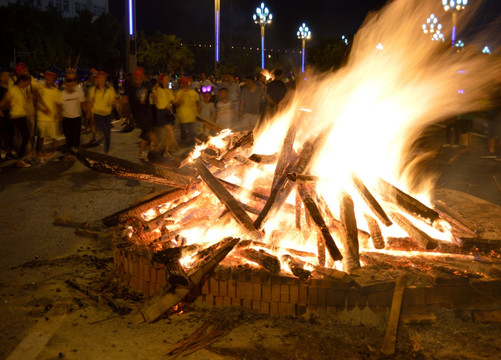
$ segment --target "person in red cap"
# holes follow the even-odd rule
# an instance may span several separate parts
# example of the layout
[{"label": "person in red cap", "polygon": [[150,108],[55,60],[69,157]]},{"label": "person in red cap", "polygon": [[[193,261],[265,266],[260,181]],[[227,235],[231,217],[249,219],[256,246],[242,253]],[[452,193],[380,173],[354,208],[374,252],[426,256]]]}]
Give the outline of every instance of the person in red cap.
[{"label": "person in red cap", "polygon": [[185,141],[190,146],[195,144],[196,130],[196,117],[199,113],[200,105],[200,98],[198,94],[195,90],[190,89],[191,78],[187,77],[183,77],[180,82],[181,89],[177,91],[175,100],[172,102],[176,107],[176,112],[180,122],[181,132],[181,139]]},{"label": "person in red cap", "polygon": [[[39,94],[45,106],[40,106],[40,102],[38,103],[37,114],[37,123],[38,137],[36,147],[36,155],[40,158],[51,156],[55,153],[57,142],[57,126],[60,119],[60,93],[55,84],[57,76],[54,72],[46,71],[44,77],[45,82],[43,86],[38,89]],[[43,151],[44,140],[52,140],[51,153],[45,154]]]},{"label": "person in red cap", "polygon": [[132,114],[138,126],[141,130],[140,139],[140,148],[138,157],[142,160],[146,160],[147,156],[145,152],[147,146],[153,147],[158,143],[157,138],[153,130],[153,119],[152,110],[150,102],[151,88],[145,81],[145,75],[143,67],[137,67],[134,71],[132,84],[126,88],[122,102],[124,106],[128,103]]}]

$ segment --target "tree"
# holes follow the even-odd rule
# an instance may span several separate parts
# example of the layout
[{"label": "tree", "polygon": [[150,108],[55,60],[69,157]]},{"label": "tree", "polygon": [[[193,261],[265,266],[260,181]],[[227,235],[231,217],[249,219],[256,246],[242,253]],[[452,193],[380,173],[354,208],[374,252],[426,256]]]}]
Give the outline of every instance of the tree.
[{"label": "tree", "polygon": [[337,69],[343,65],[351,49],[351,40],[350,45],[346,45],[340,38],[324,37],[320,38],[316,46],[311,47],[306,50],[306,55],[308,63],[316,68],[320,71],[325,71]]}]

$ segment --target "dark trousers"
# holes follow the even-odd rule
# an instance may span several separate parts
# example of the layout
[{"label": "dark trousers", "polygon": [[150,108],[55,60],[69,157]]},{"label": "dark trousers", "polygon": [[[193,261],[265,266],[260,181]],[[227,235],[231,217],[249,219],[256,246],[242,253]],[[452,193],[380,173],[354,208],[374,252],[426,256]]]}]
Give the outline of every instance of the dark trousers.
[{"label": "dark trousers", "polygon": [[80,134],[81,130],[82,118],[80,117],[72,118],[68,118],[64,117],[62,121],[62,127],[66,140],[66,145],[69,149],[73,147],[78,148],[80,145]]},{"label": "dark trousers", "polygon": [[112,114],[105,116],[98,115],[94,115],[94,119],[96,124],[100,127],[103,132],[104,138],[104,149],[107,154],[110,148],[111,135],[111,131],[112,125],[111,126]]},{"label": "dark trousers", "polygon": [[181,138],[186,144],[191,146],[191,145],[195,144],[196,130],[196,123],[192,122],[188,123],[180,123],[181,134]]},{"label": "dark trousers", "polygon": [[20,134],[21,138],[21,142],[18,154],[21,159],[25,156],[26,150],[29,140],[30,136],[28,127],[27,118],[28,117],[22,117],[20,118],[11,118],[8,120],[13,128],[18,130]]}]

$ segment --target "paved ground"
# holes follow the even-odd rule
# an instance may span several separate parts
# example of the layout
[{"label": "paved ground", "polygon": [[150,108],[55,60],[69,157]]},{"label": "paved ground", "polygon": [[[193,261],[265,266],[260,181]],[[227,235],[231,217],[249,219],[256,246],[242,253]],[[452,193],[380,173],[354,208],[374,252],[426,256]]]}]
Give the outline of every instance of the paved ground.
[{"label": "paved ground", "polygon": [[[164,190],[163,186],[128,180],[92,171],[74,160],[66,159],[37,165],[24,169],[15,168],[13,161],[1,164],[0,181],[0,253],[0,318],[0,359],[6,358],[15,348],[23,354],[22,341],[27,341],[30,346],[38,345],[37,359],[67,358],[72,359],[162,359],[166,348],[198,327],[204,314],[194,313],[165,322],[139,327],[133,327],[127,318],[119,318],[101,303],[97,307],[90,297],[69,288],[65,283],[68,279],[105,279],[108,273],[105,268],[110,266],[111,253],[106,243],[76,236],[73,229],[51,225],[56,217],[81,222],[96,224],[104,217],[128,206],[138,200]],[[422,147],[434,155],[423,168],[423,172],[440,172],[437,186],[462,191],[501,205],[501,162],[479,158],[485,149],[485,138],[473,136],[470,152],[464,154],[461,149],[441,148],[444,128],[433,128]],[[322,329],[321,321],[311,323],[298,319],[286,324],[276,320],[258,320],[267,324],[247,326],[248,333],[241,336],[234,335],[227,341],[234,342],[260,335],[256,344],[242,343],[240,348],[250,353],[236,352],[217,355],[210,351],[196,353],[193,358],[201,359],[254,358],[280,359],[286,350],[291,352],[287,333],[295,326],[299,333],[290,336],[304,342],[302,326],[311,330],[312,323]],[[370,326],[349,328],[339,323],[325,323],[325,335],[317,348],[322,350],[327,340],[332,338],[332,327],[352,335],[339,340],[339,347],[353,339],[353,344],[343,350],[355,355],[346,358],[370,358],[384,333],[384,321],[378,320]],[[112,132],[111,155],[138,162],[138,130],[128,133]],[[452,332],[449,340],[442,340],[441,350],[450,349],[450,359],[454,358],[456,335]],[[275,337],[282,348],[275,346],[276,353],[271,352],[265,357],[261,357],[267,340]],[[419,342],[430,347],[422,351],[431,351],[431,359],[438,345],[432,345],[438,334],[429,339],[421,338]],[[459,330],[464,322],[448,312],[444,317],[445,324],[455,323]],[[309,358],[297,355],[304,344],[294,348],[297,353],[290,358]],[[317,358],[330,358],[329,353],[318,353]],[[487,334],[498,334],[488,329],[480,328]],[[87,134],[83,136],[83,142],[90,140]],[[102,146],[93,149],[102,153]],[[330,354],[340,349],[331,348]],[[16,359],[31,358],[22,355]],[[243,320],[240,311],[236,316]],[[405,344],[415,344],[416,339]],[[398,358],[408,358],[401,354]]]}]

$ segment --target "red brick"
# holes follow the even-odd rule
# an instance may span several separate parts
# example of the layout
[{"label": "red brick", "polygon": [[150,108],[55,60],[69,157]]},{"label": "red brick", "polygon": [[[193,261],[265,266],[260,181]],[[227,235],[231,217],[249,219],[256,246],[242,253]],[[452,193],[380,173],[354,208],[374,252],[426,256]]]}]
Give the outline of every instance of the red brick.
[{"label": "red brick", "polygon": [[368,297],[367,295],[363,295],[359,293],[357,297],[357,307],[362,310],[368,305]]},{"label": "red brick", "polygon": [[280,302],[281,285],[277,284],[273,284],[271,285],[272,291],[272,301],[277,302],[277,303]]},{"label": "red brick", "polygon": [[299,286],[297,285],[291,285],[289,286],[290,298],[290,303],[293,304],[297,304],[299,301]]},{"label": "red brick", "polygon": [[272,291],[272,285],[268,284],[262,284],[262,292],[261,297],[262,301],[269,302],[272,300],[272,295],[271,297]]},{"label": "red brick", "polygon": [[261,308],[261,301],[252,300],[252,310],[257,311],[255,312],[260,312]]},{"label": "red brick", "polygon": [[250,299],[245,299],[244,297],[243,302],[243,307],[245,307],[249,309],[252,309],[252,300]]},{"label": "red brick", "polygon": [[331,306],[327,306],[326,309],[328,314],[335,314],[339,311],[337,311],[337,307]]},{"label": "red brick", "polygon": [[422,305],[426,304],[426,290],[424,287],[408,286],[405,290],[403,301],[403,305],[404,309],[407,306]]},{"label": "red brick", "polygon": [[307,305],[309,297],[308,292],[309,287],[308,286],[300,285],[299,288],[299,301],[298,303],[302,305]]},{"label": "red brick", "polygon": [[313,312],[317,312],[317,306],[315,305],[308,305],[308,311]]},{"label": "red brick", "polygon": [[237,281],[229,279],[231,280],[228,280],[228,296],[232,298],[236,298],[236,282]]},{"label": "red brick", "polygon": [[232,305],[234,306],[238,306],[242,307],[243,305],[243,299],[233,298],[232,299]]},{"label": "red brick", "polygon": [[232,304],[232,298],[230,297],[224,297],[223,301],[223,305],[226,306],[231,306]]},{"label": "red brick", "polygon": [[348,310],[352,310],[356,305],[357,295],[358,297],[358,292],[356,289],[352,288],[350,288],[347,293],[346,300],[346,307]]},{"label": "red brick", "polygon": [[139,262],[137,260],[137,256],[135,256],[130,260],[133,261],[133,270],[132,275],[138,277],[139,277]]},{"label": "red brick", "polygon": [[206,294],[210,294],[209,283],[211,282],[207,279],[205,279],[202,284],[201,290],[201,294],[208,295]]},{"label": "red brick", "polygon": [[224,298],[221,296],[215,296],[214,299],[214,304],[217,306],[222,306],[224,303]]},{"label": "red brick", "polygon": [[297,316],[301,316],[306,313],[307,309],[307,306],[305,305],[297,305]]},{"label": "red brick", "polygon": [[214,296],[209,294],[210,295],[206,295],[206,300],[207,304],[211,305],[212,307],[214,304]]},{"label": "red brick", "polygon": [[149,282],[150,289],[149,293],[151,294],[149,295],[153,295],[158,291],[157,287],[157,283]]},{"label": "red brick", "polygon": [[157,275],[158,273],[156,269],[155,268],[151,268],[150,275],[150,282],[156,283],[157,281],[158,283],[158,279]]},{"label": "red brick", "polygon": [[152,268],[150,264],[143,261],[144,270],[143,274],[143,278],[147,281],[151,281],[151,272]]},{"label": "red brick", "polygon": [[252,295],[253,293],[252,299],[254,300],[261,301],[262,296],[262,292],[261,283],[252,283]]},{"label": "red brick", "polygon": [[291,304],[284,303],[280,303],[279,302],[278,307],[279,314],[283,314],[284,315],[288,314],[288,305],[290,305]]},{"label": "red brick", "polygon": [[279,314],[279,309],[278,307],[279,303],[275,302],[271,302],[270,305],[270,315],[275,315]]},{"label": "red brick", "polygon": [[157,274],[157,283],[162,287],[166,285],[167,283],[165,274],[165,270],[163,267],[162,269],[158,269],[156,270]]},{"label": "red brick", "polygon": [[375,293],[370,293],[367,297],[367,304],[369,307],[369,308],[373,309],[379,306],[379,298],[378,293],[374,292]]},{"label": "red brick", "polygon": [[224,280],[220,280],[219,283],[219,295],[224,297],[228,296],[228,281]]},{"label": "red brick", "polygon": [[218,280],[217,280],[212,277],[209,278],[210,285],[209,283],[210,294],[214,296],[219,296],[219,284]]},{"label": "red brick", "polygon": [[239,280],[236,284],[236,297],[240,299],[243,299],[245,296],[244,290],[245,286],[246,283]]},{"label": "red brick", "polygon": [[316,306],[318,302],[318,288],[316,287],[311,286],[310,288],[309,286],[308,297],[308,304]]},{"label": "red brick", "polygon": [[248,299],[252,300],[253,296],[253,286],[254,284],[250,282],[246,282],[244,286],[244,299]]},{"label": "red brick", "polygon": [[290,301],[290,292],[289,285],[280,285],[280,302],[283,303],[289,303]]},{"label": "red brick", "polygon": [[260,302],[261,306],[260,313],[267,314],[271,313],[270,312],[270,304],[271,303],[262,301]]},{"label": "red brick", "polygon": [[147,281],[143,279],[142,281],[141,292],[146,296],[150,296],[150,282]]},{"label": "red brick", "polygon": [[326,306],[327,304],[327,288],[323,287],[319,287],[317,290],[317,306]]},{"label": "red brick", "polygon": [[329,288],[325,291],[327,291],[327,299],[326,306],[344,307],[344,306],[346,302],[346,293],[345,291],[341,291],[336,289]]}]

